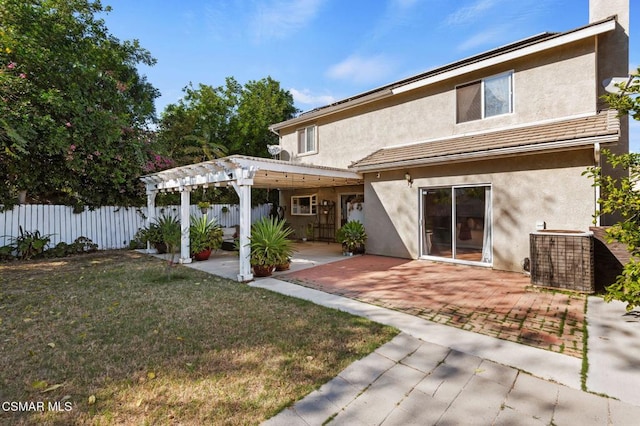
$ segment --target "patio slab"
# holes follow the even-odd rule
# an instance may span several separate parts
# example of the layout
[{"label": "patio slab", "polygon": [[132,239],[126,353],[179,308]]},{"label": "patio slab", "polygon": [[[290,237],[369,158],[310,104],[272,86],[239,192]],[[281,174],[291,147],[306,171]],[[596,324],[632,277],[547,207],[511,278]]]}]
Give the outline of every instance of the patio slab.
[{"label": "patio slab", "polygon": [[581,358],[583,347],[584,316],[586,300],[586,295],[543,291],[531,286],[529,277],[524,274],[460,265],[368,255],[350,258],[338,264],[322,265],[312,269],[295,271],[278,277],[283,280],[406,313],[438,323],[510,341]]},{"label": "patio slab", "polygon": [[[273,276],[275,277],[333,262],[345,260],[346,259],[342,254],[341,246],[337,244],[331,244],[320,242],[296,242],[294,245],[295,253],[292,259],[290,271],[274,272]],[[209,260],[189,263],[189,267],[230,279],[236,280],[239,272],[239,261],[237,252],[233,251],[218,250],[210,255]]]}]

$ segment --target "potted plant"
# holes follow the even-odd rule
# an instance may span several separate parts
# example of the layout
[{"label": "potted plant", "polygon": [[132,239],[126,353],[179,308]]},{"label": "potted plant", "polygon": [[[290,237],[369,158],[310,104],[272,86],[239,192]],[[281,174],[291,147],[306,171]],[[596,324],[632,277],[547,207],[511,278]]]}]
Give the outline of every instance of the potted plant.
[{"label": "potted plant", "polygon": [[305,231],[306,239],[305,241],[308,240],[312,241],[314,237],[314,224],[310,222],[310,223],[307,224]]},{"label": "potted plant", "polygon": [[140,228],[134,238],[144,245],[148,243],[155,248],[158,254],[162,254],[167,253],[167,235],[171,240],[171,237],[175,236],[175,233],[180,234],[180,225],[178,220],[172,216],[168,215],[164,215],[158,218],[147,227]]},{"label": "potted plant", "polygon": [[344,254],[350,256],[357,252],[364,253],[364,245],[367,239],[365,229],[362,223],[358,221],[349,221],[336,232],[336,241],[342,244]]},{"label": "potted plant", "polygon": [[217,223],[215,219],[209,220],[206,214],[200,217],[191,216],[190,223],[190,249],[192,257],[198,261],[207,260],[210,256],[211,252],[220,248],[223,240],[223,233],[222,229]]},{"label": "potted plant", "polygon": [[201,201],[197,203],[197,205],[200,209],[202,214],[205,215],[210,207],[210,203],[206,201]]},{"label": "potted plant", "polygon": [[288,238],[291,234],[293,230],[286,226],[285,221],[272,217],[263,217],[252,226],[250,240],[250,262],[253,268],[255,277],[270,276],[276,265],[284,263],[289,260],[294,251],[292,241]]}]

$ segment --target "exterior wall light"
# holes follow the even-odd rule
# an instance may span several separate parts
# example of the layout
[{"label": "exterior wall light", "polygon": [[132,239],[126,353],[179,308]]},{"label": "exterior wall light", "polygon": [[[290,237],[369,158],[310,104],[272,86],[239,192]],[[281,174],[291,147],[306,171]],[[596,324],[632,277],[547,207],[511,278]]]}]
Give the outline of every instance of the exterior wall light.
[{"label": "exterior wall light", "polygon": [[406,172],[404,176],[406,181],[407,181],[409,187],[412,187],[413,181],[412,177],[409,172]]}]

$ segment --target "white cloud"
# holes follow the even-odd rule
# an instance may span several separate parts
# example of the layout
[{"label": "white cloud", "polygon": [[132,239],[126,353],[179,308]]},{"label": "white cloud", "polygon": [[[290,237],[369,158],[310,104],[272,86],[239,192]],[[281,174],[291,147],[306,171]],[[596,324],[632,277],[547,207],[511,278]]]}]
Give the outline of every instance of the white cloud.
[{"label": "white cloud", "polygon": [[500,0],[477,0],[476,2],[469,6],[462,7],[448,16],[445,21],[445,25],[455,25],[457,26],[464,25],[474,20],[478,20],[478,16],[492,8],[500,2]]},{"label": "white cloud", "polygon": [[261,2],[251,21],[250,25],[253,30],[255,38],[259,41],[272,38],[279,39],[284,38],[298,31],[315,18],[322,4],[326,0],[275,0],[267,2]]},{"label": "white cloud", "polygon": [[393,68],[393,61],[382,55],[378,55],[370,57],[363,57],[356,55],[352,55],[341,62],[330,67],[327,73],[328,77],[338,80],[345,80],[361,84],[368,84],[377,83],[388,78]]},{"label": "white cloud", "polygon": [[334,103],[337,99],[330,95],[320,95],[314,94],[308,89],[304,89],[300,90],[293,88],[288,90],[292,95],[296,104],[301,105],[305,105],[314,107],[328,105]]}]

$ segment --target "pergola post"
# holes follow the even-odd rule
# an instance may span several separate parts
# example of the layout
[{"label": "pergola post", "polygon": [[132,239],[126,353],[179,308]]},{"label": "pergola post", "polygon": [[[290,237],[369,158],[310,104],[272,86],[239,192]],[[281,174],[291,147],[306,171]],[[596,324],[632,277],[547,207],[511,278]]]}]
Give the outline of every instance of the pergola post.
[{"label": "pergola post", "polygon": [[239,273],[237,277],[239,282],[244,282],[253,280],[253,275],[251,270],[250,257],[250,245],[251,213],[251,188],[253,184],[252,173],[248,170],[240,168],[235,169],[236,181],[231,183],[239,196],[240,204],[239,255]]},{"label": "pergola post", "polygon": [[186,264],[193,262],[190,255],[190,189],[185,187],[180,188],[181,200],[180,216],[181,230],[180,258],[179,263]]},{"label": "pergola post", "polygon": [[[158,191],[147,188],[147,213],[146,224],[148,229],[155,219],[155,199]],[[151,253],[151,243],[147,240],[147,253]]]}]

